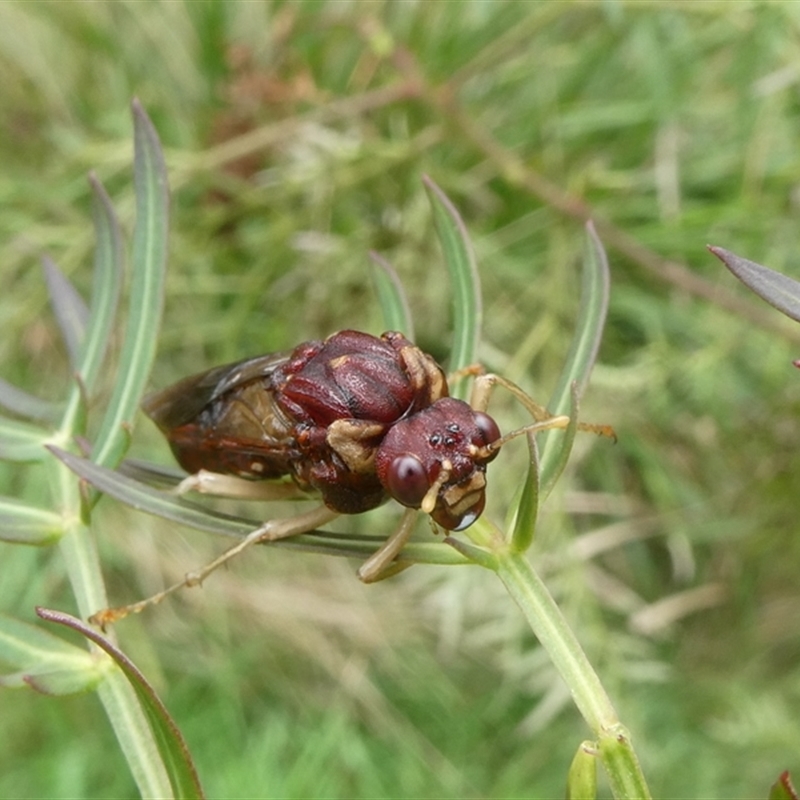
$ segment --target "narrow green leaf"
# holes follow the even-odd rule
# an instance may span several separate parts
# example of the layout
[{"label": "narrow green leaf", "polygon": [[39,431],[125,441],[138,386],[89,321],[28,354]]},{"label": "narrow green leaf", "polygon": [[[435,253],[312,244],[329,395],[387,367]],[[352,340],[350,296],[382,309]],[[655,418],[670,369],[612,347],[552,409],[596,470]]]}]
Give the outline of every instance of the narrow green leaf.
[{"label": "narrow green leaf", "polygon": [[79,362],[79,355],[84,337],[89,314],[88,309],[83,299],[72,284],[51,258],[45,255],[42,259],[46,282],[52,306],[69,354],[71,366],[76,370]]},{"label": "narrow green leaf", "polygon": [[567,783],[567,800],[595,800],[597,793],[597,746],[592,742],[584,741],[579,747],[570,766]]},{"label": "narrow green leaf", "polygon": [[0,459],[4,460],[24,462],[32,462],[41,461],[45,456],[44,444],[50,437],[49,433],[34,425],[0,416]]},{"label": "narrow green leaf", "polygon": [[48,447],[50,451],[74,472],[97,489],[138,510],[180,523],[199,530],[240,537],[246,535],[259,525],[260,521],[244,519],[220,513],[185,500],[178,495],[162,492],[84,458],[55,447]]},{"label": "narrow green leaf", "polygon": [[167,488],[174,488],[187,477],[187,473],[178,468],[152,463],[144,460],[127,458],[121,462],[117,469],[119,473],[141,482]]},{"label": "narrow green leaf", "polygon": [[373,262],[371,272],[384,319],[385,330],[402,332],[409,340],[414,341],[414,333],[409,304],[401,283],[394,268],[379,254],[373,251],[369,253]]},{"label": "narrow green leaf", "polygon": [[[410,542],[403,548],[400,558],[405,561],[417,564],[431,564],[455,566],[462,566],[480,563],[473,553],[468,557],[457,548],[453,548],[453,544],[448,537],[443,541],[420,542],[414,541]],[[446,548],[443,544],[450,545]]]},{"label": "narrow green leaf", "polygon": [[575,331],[561,376],[551,399],[550,409],[552,413],[562,413],[569,404],[572,383],[577,381],[579,398],[588,382],[600,345],[608,307],[610,276],[607,258],[602,243],[590,221],[587,225],[587,245],[583,262],[581,295]]},{"label": "narrow green leaf", "polygon": [[771,269],[737,255],[720,247],[708,246],[709,251],[719,258],[738,279],[760,297],[775,308],[796,321],[800,321],[800,282]]},{"label": "narrow green leaf", "polygon": [[90,173],[89,180],[93,194],[93,216],[97,242],[95,252],[93,282],[90,317],[86,336],[80,359],[79,373],[87,393],[91,394],[111,338],[112,329],[118,307],[123,275],[122,237],[119,223],[110,198],[94,173]]},{"label": "narrow green leaf", "polygon": [[511,548],[514,552],[523,553],[529,549],[533,541],[538,513],[539,499],[539,484],[540,478],[538,449],[535,436],[532,432],[527,435],[530,460],[527,475],[516,511],[516,517],[510,543]]},{"label": "narrow green leaf", "polygon": [[38,608],[37,613],[41,618],[70,628],[80,633],[107,653],[122,671],[132,686],[146,715],[172,787],[175,798],[203,798],[203,792],[185,740],[160,698],[141,672],[125,654],[105,637],[80,620],[62,612]]},{"label": "narrow green leaf", "polygon": [[137,215],[133,241],[131,295],[127,326],[115,385],[110,402],[95,443],[93,458],[97,463],[113,465],[119,461],[128,443],[128,437],[150,370],[155,352],[163,302],[163,289],[167,250],[168,220],[168,193],[167,178],[163,155],[156,131],[138,101],[133,102],[135,152],[134,165]]},{"label": "narrow green leaf", "polygon": [[63,436],[85,435],[89,399],[111,338],[113,325],[117,310],[122,281],[122,245],[120,228],[109,197],[95,176],[90,173],[89,180],[92,188],[94,204],[93,211],[97,241],[95,256],[92,302],[86,334],[83,340],[74,383],[60,427]]},{"label": "narrow green leaf", "polygon": [[103,679],[105,672],[104,663],[86,650],[75,646],[34,625],[0,614],[0,661],[18,670],[12,674],[0,675],[0,686],[15,688],[28,686],[46,694],[62,695],[91,690]]},{"label": "narrow green leaf", "polygon": [[13,667],[26,669],[53,658],[61,660],[71,658],[80,663],[89,655],[87,651],[72,644],[33,624],[19,620],[0,613],[0,659]]},{"label": "narrow green leaf", "polygon": [[547,471],[540,474],[540,494],[542,501],[548,497],[567,465],[578,429],[579,404],[577,383],[573,383],[571,390],[571,405],[569,411],[570,422],[551,451],[552,457],[547,466]]},{"label": "narrow green leaf", "polygon": [[[476,363],[481,332],[482,314],[480,282],[474,252],[464,223],[456,209],[440,188],[427,176],[423,176],[423,182],[432,206],[435,227],[440,241],[451,280],[453,292],[453,312],[454,338],[449,366],[452,372]],[[461,381],[455,392],[454,396],[463,396],[467,389]]]},{"label": "narrow green leaf", "polygon": [[58,540],[63,532],[63,520],[56,514],[48,510],[34,507],[15,498],[0,496],[0,540],[17,543],[40,546],[52,544]]},{"label": "narrow green leaf", "polygon": [[[222,513],[189,501],[178,495],[160,491],[118,472],[96,464],[91,461],[53,446],[48,449],[74,472],[97,489],[138,510],[200,530],[226,536],[240,538],[250,533],[264,522]],[[269,543],[273,546],[312,552],[329,552],[330,548],[320,542],[332,539],[338,546],[345,538],[356,540],[356,547],[363,547],[363,541],[356,537],[322,531],[309,531],[304,534]],[[336,555],[353,555],[349,551],[330,553]],[[382,537],[375,537],[375,541],[382,542]]]},{"label": "narrow green leaf", "polygon": [[[587,244],[583,263],[581,295],[575,330],[571,344],[559,381],[547,407],[552,414],[564,414],[571,402],[570,397],[572,384],[577,384],[577,398],[581,396],[588,382],[600,345],[607,312],[610,280],[607,257],[593,225],[590,221],[586,226]],[[553,473],[553,461],[559,457],[557,438],[562,435],[554,430],[543,433],[540,442],[540,470],[544,480]]]},{"label": "narrow green leaf", "polygon": [[0,406],[15,414],[31,419],[50,422],[57,420],[62,412],[62,405],[41,399],[24,391],[0,378]]},{"label": "narrow green leaf", "polygon": [[[444,543],[449,545],[458,553],[467,559],[471,562],[488,569],[495,571],[498,565],[497,557],[491,552],[475,545],[451,536],[445,538]],[[403,557],[409,555],[404,548]]]},{"label": "narrow green leaf", "polygon": [[84,669],[59,668],[52,666],[45,667],[35,670],[0,675],[0,686],[7,688],[21,688],[28,687],[42,694],[53,696],[62,696],[83,693],[95,690],[105,676],[97,670],[96,665],[87,665]]}]

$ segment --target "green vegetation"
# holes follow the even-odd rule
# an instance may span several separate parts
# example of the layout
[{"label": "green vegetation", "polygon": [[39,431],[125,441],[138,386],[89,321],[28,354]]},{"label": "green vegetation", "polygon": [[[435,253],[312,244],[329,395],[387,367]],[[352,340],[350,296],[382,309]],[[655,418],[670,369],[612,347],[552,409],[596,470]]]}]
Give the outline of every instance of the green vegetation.
[{"label": "green vegetation", "polygon": [[[796,51],[800,11],[794,3],[106,3],[0,3],[0,155],[1,377],[49,401],[64,398],[70,377],[38,260],[47,253],[88,299],[94,246],[90,168],[106,186],[129,236],[134,222],[130,99],[137,95],[162,138],[172,194],[166,300],[152,387],[206,367],[353,327],[378,333],[383,323],[367,255],[375,249],[395,267],[407,291],[418,344],[445,362],[452,348],[451,291],[421,175],[430,174],[462,213],[475,246],[483,289],[482,362],[543,400],[552,395],[576,325],[585,218],[591,216],[609,255],[612,279],[606,336],[582,408],[582,419],[614,425],[619,443],[580,435],[565,477],[544,508],[530,557],[570,622],[628,729],[655,797],[764,798],[781,770],[800,766],[800,598],[797,587],[796,391],[800,329],[741,288],[704,246],[710,242],[796,277],[800,113]],[[528,627],[492,576],[480,569],[419,566],[374,587],[357,582],[354,562],[260,547],[192,589],[116,626],[122,646],[154,684],[183,731],[209,797],[558,797],[587,728]],[[130,797],[137,791],[95,695],[52,698],[6,689],[0,695],[0,797]],[[104,498],[93,524],[111,602],[129,602],[151,594],[219,552],[220,539],[145,516]],[[33,622],[36,604],[75,612],[60,548],[0,544],[0,612]],[[522,441],[506,447],[489,470],[489,517],[501,524],[528,459]],[[0,493],[47,508],[49,486],[40,470],[0,462]],[[170,464],[168,450],[149,422],[137,418],[130,455]],[[341,530],[387,535],[398,522],[392,505],[339,525]],[[492,403],[505,431],[526,422],[524,411],[498,389]],[[122,313],[111,357],[124,357]],[[254,517],[254,507],[218,506]]]}]

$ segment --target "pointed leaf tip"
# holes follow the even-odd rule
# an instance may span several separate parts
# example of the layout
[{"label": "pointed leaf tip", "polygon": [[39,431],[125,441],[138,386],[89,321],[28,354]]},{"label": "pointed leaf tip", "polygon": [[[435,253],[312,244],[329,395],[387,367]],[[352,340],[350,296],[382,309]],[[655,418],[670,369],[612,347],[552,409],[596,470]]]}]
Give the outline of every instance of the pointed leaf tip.
[{"label": "pointed leaf tip", "polygon": [[707,245],[707,249],[720,260],[736,277],[756,294],[775,308],[796,321],[800,321],[800,282],[781,273],[737,255],[721,247]]},{"label": "pointed leaf tip", "polygon": [[[482,307],[480,281],[473,247],[463,220],[452,202],[443,191],[428,175],[423,175],[422,180],[432,208],[434,224],[450,276],[453,294],[453,344],[449,368],[455,371],[476,363],[482,320]],[[456,385],[453,395],[464,399],[464,385]]]},{"label": "pointed leaf tip", "polygon": [[414,337],[413,323],[407,298],[401,282],[396,272],[389,262],[381,254],[371,250],[369,254],[372,262],[371,273],[383,314],[385,330],[399,331],[413,341]]},{"label": "pointed leaf tip", "polygon": [[152,686],[138,668],[114,643],[81,620],[63,612],[37,607],[36,612],[41,619],[65,626],[81,634],[99,647],[109,655],[124,674],[135,692],[150,725],[156,745],[168,775],[175,797],[202,799],[204,796],[194,764],[182,734]]},{"label": "pointed leaf tip", "polygon": [[89,316],[89,312],[85,302],[72,283],[49,256],[45,255],[42,259],[42,264],[53,310],[66,345],[72,367],[77,368],[82,343],[85,333]]},{"label": "pointed leaf tip", "polygon": [[789,771],[785,770],[771,788],[769,795],[769,800],[798,800],[798,793],[792,783]]}]

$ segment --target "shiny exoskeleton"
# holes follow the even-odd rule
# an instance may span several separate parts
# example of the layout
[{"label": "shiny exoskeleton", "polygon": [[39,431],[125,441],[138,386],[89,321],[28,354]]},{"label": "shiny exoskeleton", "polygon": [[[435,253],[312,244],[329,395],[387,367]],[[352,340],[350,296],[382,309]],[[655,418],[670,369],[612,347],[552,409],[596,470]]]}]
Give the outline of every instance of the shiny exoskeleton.
[{"label": "shiny exoskeleton", "polygon": [[202,469],[252,479],[273,479],[289,474],[301,489],[319,491],[325,504],[335,512],[353,514],[374,508],[390,497],[411,508],[424,508],[443,529],[458,530],[469,526],[482,512],[485,500],[485,468],[497,452],[487,446],[501,437],[497,425],[489,416],[448,395],[447,379],[435,360],[398,333],[388,332],[379,337],[347,329],[321,341],[304,342],[291,352],[252,358],[189,377],[145,400],[144,409],[165,434],[179,463],[192,474]]}]

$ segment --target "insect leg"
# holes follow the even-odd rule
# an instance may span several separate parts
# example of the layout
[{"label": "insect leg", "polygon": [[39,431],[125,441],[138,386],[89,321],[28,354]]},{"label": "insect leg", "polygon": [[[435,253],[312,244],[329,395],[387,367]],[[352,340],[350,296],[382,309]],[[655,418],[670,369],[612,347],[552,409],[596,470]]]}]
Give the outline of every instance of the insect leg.
[{"label": "insect leg", "polygon": [[107,625],[120,620],[132,613],[139,613],[149,606],[157,604],[171,594],[184,587],[198,586],[205,578],[219,567],[252,545],[258,543],[277,540],[309,531],[332,520],[339,515],[325,506],[320,506],[307,512],[288,518],[268,521],[253,531],[232,547],[225,551],[215,559],[196,571],[187,574],[183,580],[150,597],[136,603],[121,607],[101,610],[90,617],[89,621],[104,629]]},{"label": "insect leg", "polygon": [[252,480],[205,470],[201,470],[182,480],[175,489],[175,493],[182,494],[194,491],[199,493],[248,500],[259,500],[263,501],[301,499],[307,498],[308,494],[291,481],[267,480]]},{"label": "insect leg", "polygon": [[536,421],[544,421],[554,416],[545,408],[534,401],[523,389],[513,382],[494,373],[483,373],[476,376],[472,390],[470,404],[477,410],[485,411],[488,405],[490,395],[495,386],[501,386],[511,393],[529,412]]},{"label": "insect leg", "polygon": [[412,533],[418,510],[410,507],[404,513],[397,529],[383,545],[369,558],[362,564],[358,571],[358,578],[365,583],[371,583],[390,577],[406,567],[392,563],[406,544]]},{"label": "insect leg", "polygon": [[475,377],[471,392],[470,405],[474,410],[483,412],[487,411],[490,395],[496,384],[504,387],[520,401],[538,422],[554,417],[546,408],[536,403],[523,389],[513,382],[494,373],[487,373],[481,364],[472,364],[448,375],[448,383],[466,377]]},{"label": "insect leg", "polygon": [[[470,404],[475,410],[485,411],[488,405],[490,394],[495,386],[501,386],[511,393],[528,411],[537,422],[545,422],[558,419],[558,417],[534,401],[521,387],[509,380],[493,373],[483,373],[477,372],[471,394]],[[589,432],[616,440],[616,434],[610,425],[578,422],[578,430]],[[565,427],[561,424],[556,423],[550,427]]]}]

